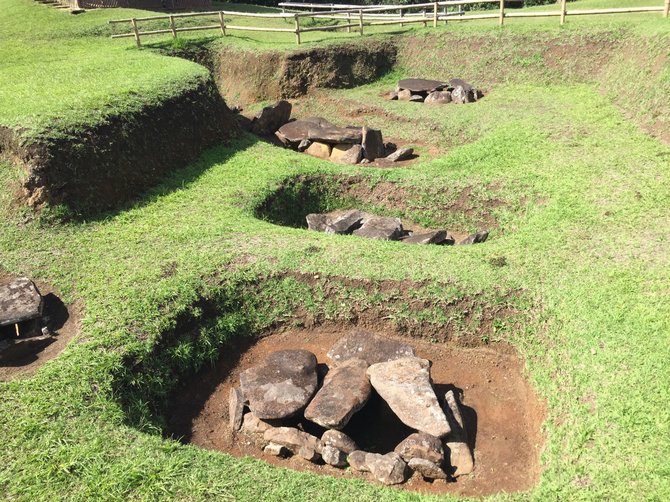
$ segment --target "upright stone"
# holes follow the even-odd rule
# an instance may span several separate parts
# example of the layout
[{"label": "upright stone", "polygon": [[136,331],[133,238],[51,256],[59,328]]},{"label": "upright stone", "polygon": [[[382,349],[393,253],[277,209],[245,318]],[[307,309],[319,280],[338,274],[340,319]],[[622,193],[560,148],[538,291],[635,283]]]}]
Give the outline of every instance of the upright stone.
[{"label": "upright stone", "polygon": [[229,423],[231,430],[238,431],[242,426],[244,411],[244,399],[242,393],[239,388],[231,388],[229,395]]},{"label": "upright stone", "polygon": [[367,160],[373,161],[378,158],[381,158],[385,156],[385,150],[382,132],[379,130],[363,127],[362,132],[362,143],[363,155]]},{"label": "upright stone", "polygon": [[429,370],[430,364],[428,360],[411,357],[382,363],[374,364],[367,369],[371,384],[378,393],[387,403],[400,420],[408,426],[417,430],[440,438],[445,436],[452,430],[439,404],[431,383]]},{"label": "upright stone", "polygon": [[358,144],[349,144],[343,143],[335,145],[332,149],[330,159],[341,164],[350,165],[354,165],[359,163],[362,157],[362,147]]},{"label": "upright stone", "polygon": [[429,94],[426,98],[424,102],[427,104],[447,104],[452,101],[451,92],[449,91],[434,91]]},{"label": "upright stone", "polygon": [[321,388],[305,410],[305,418],[326,428],[333,429],[341,429],[347,424],[352,416],[366,404],[371,392],[371,386],[367,377],[366,372],[368,366],[365,361],[358,359],[350,359],[330,370]]},{"label": "upright stone", "polygon": [[381,337],[372,333],[359,329],[355,329],[335,343],[326,356],[337,364],[352,359],[362,359],[369,365],[407,357],[411,357],[415,355],[414,349],[410,346],[398,341]]},{"label": "upright stone", "polygon": [[285,350],[270,353],[263,364],[248,369],[240,374],[240,383],[243,396],[248,401],[250,410],[260,419],[276,419],[288,417],[293,415],[305,407],[317,389],[316,357],[310,352],[303,350]]},{"label": "upright stone", "polygon": [[266,135],[273,134],[285,124],[289,121],[292,109],[292,105],[287,101],[281,100],[270,106],[265,107],[253,118],[251,127],[253,133],[261,135]]},{"label": "upright stone", "polygon": [[456,477],[471,473],[474,468],[474,459],[467,441],[467,436],[460,408],[454,392],[451,390],[445,394],[445,402],[444,411],[452,430],[445,439],[445,444],[447,448],[449,463],[453,470],[452,476]]}]

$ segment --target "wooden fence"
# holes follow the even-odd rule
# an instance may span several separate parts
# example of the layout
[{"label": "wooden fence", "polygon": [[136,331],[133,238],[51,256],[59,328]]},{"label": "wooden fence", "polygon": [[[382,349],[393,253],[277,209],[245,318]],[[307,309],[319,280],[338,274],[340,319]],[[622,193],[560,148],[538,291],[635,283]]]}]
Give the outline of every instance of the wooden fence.
[{"label": "wooden fence", "polygon": [[[565,24],[566,16],[661,12],[667,19],[670,9],[670,0],[665,0],[664,6],[596,9],[567,9],[567,0],[560,0],[560,10],[545,11],[509,12],[505,9],[505,0],[450,0],[408,5],[393,5],[356,7],[352,8],[348,5],[328,5],[329,10],[316,11],[316,7],[310,12],[252,13],[225,10],[162,15],[156,16],[115,20],[110,20],[109,24],[130,23],[132,32],[112,35],[112,38],[134,38],[138,47],[141,47],[141,37],[162,34],[171,34],[175,39],[179,33],[208,30],[218,30],[224,36],[231,30],[266,32],[294,33],[297,45],[301,43],[301,34],[316,31],[331,31],[345,29],[350,33],[353,27],[362,37],[365,26],[398,25],[421,23],[426,27],[430,22],[435,28],[441,20],[445,22],[484,19],[497,19],[502,27],[506,18],[560,17],[560,24]],[[293,23],[293,28],[247,26],[228,24],[231,17],[282,20]],[[466,14],[461,11],[455,13],[446,11],[448,7],[483,3],[495,3],[499,8],[492,12],[473,14]],[[177,27],[177,20],[197,17],[214,18],[211,25]],[[163,29],[140,31],[139,27],[142,22],[167,21],[167,26]],[[318,26],[301,26],[301,20],[306,18],[335,21],[335,24]],[[420,12],[412,13],[417,8]]]}]

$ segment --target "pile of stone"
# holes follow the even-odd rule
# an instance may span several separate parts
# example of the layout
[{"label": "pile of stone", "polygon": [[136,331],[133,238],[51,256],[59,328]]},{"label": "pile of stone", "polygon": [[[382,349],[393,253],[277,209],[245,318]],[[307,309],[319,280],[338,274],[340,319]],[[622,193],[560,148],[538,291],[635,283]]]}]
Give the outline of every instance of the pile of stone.
[{"label": "pile of stone", "polygon": [[414,78],[400,80],[395,90],[389,94],[389,99],[416,102],[420,102],[428,104],[443,104],[452,103],[461,104],[474,102],[483,97],[483,93],[468,83],[461,79],[452,79],[447,82],[432,80]]},{"label": "pile of stone", "polygon": [[[231,390],[229,403],[230,425],[234,433],[240,431],[250,437],[265,453],[278,456],[296,456],[310,462],[322,463],[341,468],[348,466],[354,471],[370,473],[373,478],[385,484],[403,484],[414,472],[429,480],[454,478],[472,472],[474,464],[457,398],[453,391],[447,392],[440,401],[433,388],[430,373],[430,361],[417,357],[412,346],[360,330],[354,330],[336,343],[326,354],[330,361],[321,386],[316,356],[307,350],[283,350],[269,354],[263,364],[249,368],[240,374],[240,387]],[[370,452],[362,450],[350,436],[343,432],[352,417],[364,407],[373,394],[377,393],[402,423],[416,431],[400,442],[392,451]],[[295,420],[296,416],[317,425],[324,430],[316,435],[284,424],[287,419]]]},{"label": "pile of stone", "polygon": [[357,126],[339,127],[321,117],[309,117],[297,120],[290,120],[292,107],[288,101],[279,101],[273,105],[263,108],[251,121],[251,131],[260,135],[275,135],[284,146],[320,158],[351,165],[370,162],[391,163],[407,160],[413,157],[413,148],[398,148],[390,143],[384,143],[381,130]]},{"label": "pile of stone", "polygon": [[[431,230],[419,232],[404,229],[400,218],[376,216],[362,211],[353,209],[342,211],[336,211],[329,213],[316,213],[308,214],[306,218],[309,230],[320,231],[328,234],[351,235],[372,239],[401,241],[407,244],[421,244],[454,245],[457,241],[445,230]],[[458,242],[459,245],[465,245],[481,243],[487,240],[489,232],[485,230],[472,234]]]},{"label": "pile of stone", "polygon": [[12,362],[36,353],[54,340],[53,335],[45,324],[46,320],[43,317],[44,300],[36,286],[29,278],[21,277],[4,284],[0,284],[0,363]]}]

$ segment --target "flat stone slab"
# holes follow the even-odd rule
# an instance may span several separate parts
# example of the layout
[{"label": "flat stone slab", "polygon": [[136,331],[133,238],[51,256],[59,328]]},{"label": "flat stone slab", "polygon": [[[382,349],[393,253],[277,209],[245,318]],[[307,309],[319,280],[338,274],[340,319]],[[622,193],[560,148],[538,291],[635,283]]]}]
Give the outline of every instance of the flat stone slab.
[{"label": "flat stone slab", "polygon": [[429,372],[430,364],[428,360],[411,357],[371,365],[367,370],[372,386],[404,424],[414,429],[440,438],[450,433],[451,429],[432,387]]},{"label": "flat stone slab", "polygon": [[264,363],[246,370],[240,374],[240,384],[242,393],[251,411],[260,419],[277,419],[290,417],[305,407],[317,389],[317,361],[314,354],[305,350],[286,350],[274,352],[268,355]]},{"label": "flat stone slab", "polygon": [[397,162],[410,159],[413,154],[413,148],[399,148],[394,152],[388,155],[387,157],[383,158],[384,161],[389,162]]},{"label": "flat stone slab", "polygon": [[414,349],[410,346],[401,342],[381,337],[375,334],[360,329],[356,329],[336,342],[327,354],[327,357],[338,364],[351,359],[362,359],[369,365],[393,360],[401,358],[412,357],[415,355]]},{"label": "flat stone slab", "polygon": [[380,240],[399,240],[403,235],[403,229],[401,221],[399,218],[386,217],[371,217],[365,219],[361,227],[353,231],[353,235],[366,238]]},{"label": "flat stone slab", "polygon": [[470,235],[458,243],[460,245],[469,245],[473,244],[482,243],[486,241],[489,235],[489,231],[480,231]]},{"label": "flat stone slab", "polygon": [[360,144],[362,140],[362,130],[358,128],[323,127],[314,126],[310,128],[309,127],[307,139],[312,141],[333,144],[343,143]]},{"label": "flat stone slab", "polygon": [[447,85],[447,83],[440,81],[416,78],[399,80],[398,84],[398,88],[402,90],[410,90],[412,93],[438,91],[443,90]]},{"label": "flat stone slab", "polygon": [[[418,234],[414,234],[410,236],[403,239],[402,242],[408,244],[417,244],[421,245],[434,244],[440,244],[447,243],[448,237],[447,231],[442,230]],[[451,245],[455,242],[451,239]]]},{"label": "flat stone slab", "polygon": [[299,143],[304,140],[309,140],[309,133],[312,128],[336,128],[335,125],[323,118],[319,117],[308,117],[299,120],[295,120],[284,124],[277,130],[276,135],[284,144]]},{"label": "flat stone slab", "polygon": [[42,297],[33,281],[25,277],[21,277],[13,280],[8,283],[0,285],[0,326],[9,325],[38,318],[42,315],[43,301]]},{"label": "flat stone slab", "polygon": [[365,405],[372,391],[366,372],[368,365],[363,359],[349,359],[329,371],[322,386],[305,410],[305,418],[326,428],[333,429],[340,429],[347,425],[351,417]]}]

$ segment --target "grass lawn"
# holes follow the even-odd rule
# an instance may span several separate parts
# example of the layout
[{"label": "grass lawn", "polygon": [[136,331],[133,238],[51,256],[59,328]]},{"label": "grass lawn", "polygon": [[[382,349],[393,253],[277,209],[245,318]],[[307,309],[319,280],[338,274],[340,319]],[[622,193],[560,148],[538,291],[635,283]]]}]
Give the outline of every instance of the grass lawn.
[{"label": "grass lawn", "polygon": [[[495,495],[494,500],[670,500],[670,312],[669,305],[670,149],[644,133],[592,84],[512,82],[497,85],[477,104],[417,110],[416,105],[386,101],[379,96],[403,70],[387,79],[358,89],[333,91],[325,103],[307,98],[299,105],[338,121],[351,109],[371,105],[400,117],[430,120],[429,138],[447,145],[443,153],[405,169],[345,168],[272,146],[248,136],[205,152],[195,163],[169,177],[132,207],[90,222],[54,225],[20,217],[5,189],[0,194],[0,268],[55,284],[66,302],[78,301],[84,311],[80,337],[34,376],[0,384],[0,495],[7,500],[359,500],[420,500],[422,496],[365,483],[279,469],[250,458],[240,459],[162,438],[160,406],[180,378],[212,363],[231,337],[253,335],[302,309],[322,318],[347,322],[352,304],[384,305],[387,297],[339,284],[337,277],[377,281],[416,281],[385,313],[396,326],[452,325],[441,310],[413,311],[407,304],[415,299],[444,303],[474,297],[477,308],[499,307],[504,301],[520,313],[508,324],[502,322],[485,342],[510,341],[526,359],[528,377],[548,406],[539,486],[526,493]],[[25,0],[9,0],[0,18],[0,124],[27,127],[31,134],[41,134],[62,123],[66,132],[85,122],[163,97],[208,75],[199,65],[133,48],[132,42],[107,40],[106,20],[129,15],[128,11],[94,11],[72,17]],[[490,186],[504,203],[491,211],[498,223],[487,244],[469,247],[417,247],[320,234],[277,225],[255,218],[256,206],[285,179],[299,174],[361,174],[369,184],[391,181],[426,196],[409,202],[406,215],[422,222],[473,231],[473,221],[440,210],[467,187],[475,187],[484,202]],[[566,32],[627,25],[616,15],[607,21],[574,19]],[[631,29],[667,35],[669,25],[650,13]],[[555,19],[531,25],[510,21],[509,30],[560,30]],[[195,337],[168,336],[187,319],[202,322]],[[5,162],[0,163],[0,186],[8,186],[18,170]],[[499,28],[480,23],[456,27],[466,36]],[[287,271],[320,276],[311,286],[283,273]],[[396,125],[380,123],[390,134],[413,139]],[[268,39],[235,40],[256,48],[268,47]],[[201,298],[215,306],[215,317],[203,313]],[[18,31],[19,19],[31,19],[32,29]],[[379,126],[377,116],[363,117],[358,122]],[[503,256],[507,265],[498,267],[491,260]],[[574,5],[593,6],[604,2],[589,0]],[[455,336],[470,327],[456,325]]]}]

